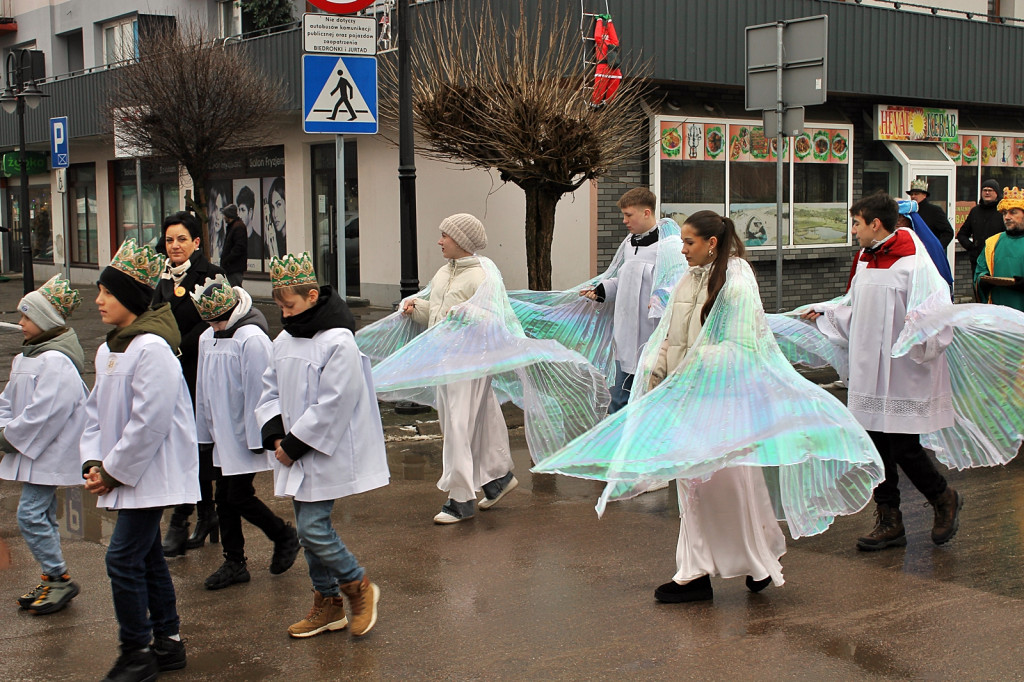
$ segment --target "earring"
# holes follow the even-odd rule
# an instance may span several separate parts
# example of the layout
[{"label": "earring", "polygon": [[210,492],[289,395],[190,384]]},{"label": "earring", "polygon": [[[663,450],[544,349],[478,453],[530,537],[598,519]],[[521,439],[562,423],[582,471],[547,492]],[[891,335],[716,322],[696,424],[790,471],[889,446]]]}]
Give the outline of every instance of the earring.
[{"label": "earring", "polygon": [[710,248],[708,253],[708,257],[710,258],[714,258],[714,249],[712,248]]}]

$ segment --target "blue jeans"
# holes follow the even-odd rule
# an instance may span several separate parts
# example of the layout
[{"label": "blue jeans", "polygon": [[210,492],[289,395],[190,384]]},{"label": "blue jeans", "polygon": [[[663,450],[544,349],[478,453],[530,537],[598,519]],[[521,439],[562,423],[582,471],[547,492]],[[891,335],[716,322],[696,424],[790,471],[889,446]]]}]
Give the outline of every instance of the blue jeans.
[{"label": "blue jeans", "polygon": [[180,621],[176,609],[176,598],[173,584],[162,549],[160,533],[161,508],[120,509],[106,555],[107,574],[110,578],[115,612],[120,627],[119,636],[121,644],[128,650],[149,646],[154,634],[168,636],[178,634]]},{"label": "blue jeans", "polygon": [[301,502],[293,499],[296,522],[296,530],[306,558],[313,587],[324,596],[335,597],[340,595],[339,585],[363,579],[364,570],[354,556],[346,547],[332,526],[331,516],[334,500],[328,500],[313,502]]},{"label": "blue jeans", "polygon": [[56,486],[27,483],[22,483],[22,490],[17,512],[18,526],[32,555],[40,565],[44,574],[52,578],[58,578],[67,572],[67,567],[62,554],[59,530],[56,515],[57,505]]},{"label": "blue jeans", "polygon": [[634,375],[626,373],[622,371],[618,362],[616,362],[616,372],[614,385],[610,388],[611,400],[608,411],[610,415],[625,407],[629,400]]}]

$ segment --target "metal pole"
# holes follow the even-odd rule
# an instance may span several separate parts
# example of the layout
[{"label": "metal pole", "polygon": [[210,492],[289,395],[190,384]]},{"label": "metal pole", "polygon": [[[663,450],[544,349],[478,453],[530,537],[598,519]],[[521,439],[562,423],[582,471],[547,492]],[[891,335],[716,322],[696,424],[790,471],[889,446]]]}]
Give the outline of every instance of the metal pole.
[{"label": "metal pole", "polygon": [[136,157],[135,171],[136,169],[136,189],[137,195],[136,199],[137,211],[137,237],[136,241],[139,246],[143,245],[142,231],[143,227],[142,206],[142,196],[141,159]]},{"label": "metal pole", "polygon": [[[25,102],[23,96],[19,96],[17,102],[17,110],[19,126],[19,133],[20,191],[20,219],[22,227],[22,257],[24,293],[27,294],[34,290],[33,256],[31,242],[31,230],[29,222],[29,195],[25,124]],[[22,89],[22,76],[19,63],[18,90]]]},{"label": "metal pole", "polygon": [[776,201],[777,237],[776,260],[776,312],[782,312],[783,250],[783,140],[782,121],[784,110],[782,87],[783,61],[783,40],[784,22],[777,22],[777,57],[776,64],[777,86],[777,103],[776,112],[778,128],[776,139],[777,143],[776,158]]},{"label": "metal pole", "polygon": [[399,83],[399,167],[401,268],[400,292],[403,299],[419,291],[417,250],[416,196],[415,183],[416,174],[414,148],[410,42],[411,34],[409,0],[398,0],[397,26],[397,40]]},{"label": "metal pole", "polygon": [[345,237],[346,223],[345,165],[344,156],[344,148],[345,142],[344,135],[336,135],[335,145],[336,149],[336,212],[338,217],[335,222],[336,237],[335,238],[336,250],[338,293],[344,300],[347,295],[347,282]]}]

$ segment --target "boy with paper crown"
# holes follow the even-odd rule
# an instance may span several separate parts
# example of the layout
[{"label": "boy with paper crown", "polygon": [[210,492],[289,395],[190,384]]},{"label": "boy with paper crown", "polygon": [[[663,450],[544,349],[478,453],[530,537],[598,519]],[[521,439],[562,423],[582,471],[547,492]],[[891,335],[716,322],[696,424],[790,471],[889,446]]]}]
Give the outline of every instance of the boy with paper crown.
[{"label": "boy with paper crown", "polygon": [[232,287],[224,276],[219,275],[196,286],[192,299],[201,318],[211,326],[200,335],[196,389],[196,418],[199,443],[213,445],[213,463],[224,472],[215,492],[225,561],[222,566],[205,580],[206,589],[214,590],[249,581],[241,522],[243,518],[262,530],[275,545],[269,571],[275,575],[285,572],[294,563],[299,547],[295,529],[272,512],[256,495],[253,483],[256,472],[272,470],[272,461],[263,446],[254,411],[262,393],[262,377],[268,365],[272,347],[266,319],[253,305],[249,294],[240,287]]},{"label": "boy with paper crown", "polygon": [[164,507],[199,500],[196,424],[189,392],[176,356],[181,339],[169,303],[148,309],[165,258],[128,238],[100,274],[96,301],[102,321],[114,327],[96,353],[96,383],[85,404],[85,427],[80,446],[85,488],[98,496],[97,506],[119,512],[105,557],[119,629],[121,653],[106,679],[115,680],[153,680],[160,672],[184,668],[187,660],[180,636],[175,591],[162,549],[159,524]]},{"label": "boy with paper crown", "polygon": [[67,319],[81,302],[80,293],[58,274],[36,290],[29,293],[19,302],[20,322],[24,337],[22,352],[13,359],[9,381],[0,398],[0,478],[23,483],[17,514],[18,524],[27,546],[42,569],[41,583],[17,600],[20,607],[38,615],[56,612],[65,607],[79,592],[79,586],[71,581],[61,549],[59,529],[56,517],[56,487],[80,485],[78,446],[84,423],[84,411],[79,408],[84,404],[88,391],[80,375],[84,365],[84,353],[75,332],[67,326]]},{"label": "boy with paper crown", "polygon": [[[309,252],[271,259],[272,296],[281,310],[284,329],[274,341],[269,365],[263,376],[263,392],[255,411],[265,449],[275,452],[275,494],[293,498],[297,532],[305,554],[314,591],[313,605],[307,617],[287,628],[292,637],[302,638],[351,626],[352,635],[363,636],[375,625],[380,591],[342,541],[330,522],[334,500],[387,485],[389,478],[382,427],[368,360],[358,349],[353,336],[354,321],[343,299],[328,286],[318,287]],[[342,594],[348,598],[351,620],[346,619]]]}]

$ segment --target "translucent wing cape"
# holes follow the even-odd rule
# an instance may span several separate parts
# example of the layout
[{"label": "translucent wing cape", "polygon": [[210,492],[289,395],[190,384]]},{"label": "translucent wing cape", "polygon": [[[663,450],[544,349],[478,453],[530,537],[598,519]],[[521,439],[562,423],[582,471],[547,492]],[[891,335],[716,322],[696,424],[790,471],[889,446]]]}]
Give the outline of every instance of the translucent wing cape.
[{"label": "translucent wing cape", "polygon": [[787,521],[793,538],[820,533],[828,527],[836,515],[855,513],[864,507],[884,473],[878,455],[866,432],[840,402],[817,386],[799,376],[779,350],[765,318],[753,272],[743,259],[731,259],[726,281],[699,336],[681,364],[656,388],[643,394],[657,350],[668,331],[670,313],[663,319],[646,349],[633,388],[641,392],[624,408],[535,467],[535,472],[563,474],[608,482],[596,508],[600,516],[608,501],[635,496],[655,483],[676,479],[701,480],[728,466],[754,466],[762,468],[778,515]]},{"label": "translucent wing cape", "polygon": [[[911,281],[905,327],[893,347],[893,358],[906,355],[923,362],[943,352],[949,369],[955,418],[953,426],[922,436],[922,444],[933,451],[941,463],[955,469],[1004,464],[1015,456],[1024,438],[1024,375],[1020,369],[1024,360],[1024,313],[1003,306],[951,303],[947,284],[915,234],[919,255]],[[793,318],[805,310],[852,304],[849,294],[825,304],[804,306],[784,315],[768,316],[780,346],[792,362],[804,362],[813,366],[832,365],[843,376],[848,363],[847,349],[839,339],[826,337],[812,324]]]},{"label": "translucent wing cape", "polygon": [[[388,400],[411,400],[436,407],[436,387],[462,380],[490,377],[500,401],[512,401],[524,410],[527,442],[534,460],[539,461],[597,423],[607,410],[609,395],[604,375],[584,357],[553,340],[529,339],[512,309],[498,268],[489,259],[477,256],[487,276],[470,300],[452,308],[445,319],[428,329],[397,312],[359,331],[355,338],[360,348],[371,360],[377,397]],[[430,287],[417,294],[417,298],[428,298]]]},{"label": "translucent wing cape", "polygon": [[[615,369],[612,345],[612,320],[615,306],[601,304],[579,296],[581,290],[594,287],[602,281],[616,276],[624,262],[629,240],[623,240],[605,273],[564,291],[550,291],[515,290],[508,293],[512,307],[519,319],[526,334],[536,339],[553,339],[584,356],[607,377],[608,381],[614,381]],[[687,267],[681,252],[680,228],[674,220],[666,218],[658,221],[659,241],[648,313],[650,317],[662,317],[666,303],[676,283]]]}]

